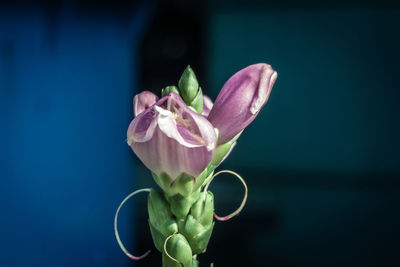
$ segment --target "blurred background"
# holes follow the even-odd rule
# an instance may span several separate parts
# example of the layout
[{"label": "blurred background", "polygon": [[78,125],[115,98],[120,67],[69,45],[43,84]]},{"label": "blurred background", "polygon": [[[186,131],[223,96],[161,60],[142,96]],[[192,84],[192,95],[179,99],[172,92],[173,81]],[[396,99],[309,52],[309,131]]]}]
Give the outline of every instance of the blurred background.
[{"label": "blurred background", "polygon": [[[132,262],[122,253],[114,237],[113,218],[115,210],[124,197],[138,188],[155,186],[153,180],[125,142],[127,128],[133,116],[132,97],[143,89],[158,93],[166,85],[175,84],[188,63],[192,66],[205,93],[215,99],[224,82],[235,72],[248,65],[260,62],[268,62],[280,73],[268,103],[252,125],[245,130],[233,152],[219,169],[232,169],[245,177],[249,188],[248,204],[239,216],[227,222],[217,222],[206,254],[199,257],[202,266],[263,266],[399,266],[400,232],[400,164],[399,87],[400,67],[400,4],[389,1],[332,0],[238,1],[105,1],[17,1],[0,1],[0,116],[1,120],[0,185],[0,266],[161,266],[161,257],[152,244],[147,222],[146,198],[144,194],[126,204],[120,214],[119,227],[122,240],[132,253],[141,254],[149,248],[153,250],[149,257],[139,262]],[[210,186],[215,195],[217,214],[228,214],[238,206],[243,194],[240,183],[223,174]]]}]

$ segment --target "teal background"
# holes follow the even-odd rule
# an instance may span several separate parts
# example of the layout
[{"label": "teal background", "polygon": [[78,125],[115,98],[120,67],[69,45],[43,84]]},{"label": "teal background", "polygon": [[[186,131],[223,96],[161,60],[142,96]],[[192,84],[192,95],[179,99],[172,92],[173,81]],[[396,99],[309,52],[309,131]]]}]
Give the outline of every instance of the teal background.
[{"label": "teal background", "polygon": [[[210,19],[208,46],[208,76],[212,90],[211,95],[215,97],[225,81],[234,73],[245,66],[259,62],[268,62],[277,70],[279,77],[267,105],[257,120],[244,133],[236,150],[238,156],[231,160],[243,167],[251,165],[255,168],[299,171],[303,172],[374,173],[400,173],[397,155],[400,147],[398,119],[396,115],[400,110],[398,106],[399,89],[398,84],[399,69],[397,64],[400,54],[398,47],[399,41],[390,39],[400,34],[400,29],[395,26],[400,14],[400,10],[383,9],[379,10],[359,9],[313,9],[301,10],[240,10],[216,12]],[[253,157],[241,157],[242,153],[248,152],[251,146]]]},{"label": "teal background", "polygon": [[[214,5],[207,26],[207,62],[208,94],[215,98],[226,80],[234,73],[245,66],[260,62],[270,63],[279,74],[267,105],[252,124],[242,134],[235,149],[220,168],[237,171],[247,180],[249,188],[248,202],[243,212],[230,222],[217,223],[209,251],[220,251],[209,258],[224,266],[228,262],[234,266],[399,266],[398,247],[400,218],[398,212],[400,187],[399,136],[399,85],[400,69],[398,65],[400,58],[400,8],[374,7],[367,5],[341,5],[330,7],[298,7],[294,4],[286,6],[257,5],[238,1],[236,5]],[[242,194],[239,183],[226,175],[217,179],[212,187],[216,201],[217,213],[226,214],[239,205]],[[220,249],[228,244],[229,249]]]}]

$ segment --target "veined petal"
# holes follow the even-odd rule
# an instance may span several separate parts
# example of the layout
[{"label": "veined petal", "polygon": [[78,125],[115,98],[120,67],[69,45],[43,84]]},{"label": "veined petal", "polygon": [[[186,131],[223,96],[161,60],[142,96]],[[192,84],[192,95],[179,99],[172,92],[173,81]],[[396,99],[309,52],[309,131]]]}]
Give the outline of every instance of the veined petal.
[{"label": "veined petal", "polygon": [[219,131],[218,144],[224,144],[230,140],[253,121],[262,107],[264,106],[268,99],[273,85],[278,75],[269,64],[260,63],[246,67],[235,74],[226,82],[216,100],[209,114],[208,119]]},{"label": "veined petal", "polygon": [[153,171],[157,175],[161,175],[162,171],[166,173],[174,180],[178,178],[183,172],[193,177],[197,177],[206,167],[211,160],[214,151],[208,151],[206,147],[195,147],[193,148],[184,146],[180,144],[174,139],[170,138],[161,131],[160,128],[156,127],[152,138],[149,142],[141,143],[133,143],[131,146],[135,153],[139,157],[146,167]]},{"label": "veined petal", "polygon": [[129,146],[133,142],[145,142],[149,141],[152,137],[155,129],[157,125],[157,123],[155,119],[155,113],[153,109],[147,109],[147,110],[139,114],[130,124],[127,133],[127,141]]}]

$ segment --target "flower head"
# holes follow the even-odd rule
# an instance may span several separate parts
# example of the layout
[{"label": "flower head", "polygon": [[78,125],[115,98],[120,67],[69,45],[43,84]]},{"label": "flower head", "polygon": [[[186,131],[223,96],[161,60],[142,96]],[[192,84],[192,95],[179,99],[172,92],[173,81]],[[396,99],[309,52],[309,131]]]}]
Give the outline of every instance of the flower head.
[{"label": "flower head", "polygon": [[216,134],[214,128],[206,118],[187,107],[178,94],[172,92],[138,115],[131,123],[128,129],[127,136],[128,143],[145,166],[158,176],[165,172],[174,182],[183,173],[195,178],[206,168],[213,155],[216,144]]}]

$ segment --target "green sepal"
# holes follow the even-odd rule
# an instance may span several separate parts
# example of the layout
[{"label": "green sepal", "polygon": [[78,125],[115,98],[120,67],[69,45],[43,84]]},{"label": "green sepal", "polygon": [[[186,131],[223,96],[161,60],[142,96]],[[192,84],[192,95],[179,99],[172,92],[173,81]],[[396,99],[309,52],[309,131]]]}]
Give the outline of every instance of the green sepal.
[{"label": "green sepal", "polygon": [[208,178],[212,176],[212,172],[211,174],[208,169],[207,167],[196,179],[194,186],[193,191],[195,191],[202,187],[205,183],[205,182]]},{"label": "green sepal", "polygon": [[[166,233],[164,234],[149,221],[151,220],[148,220],[151,234],[153,241],[154,244],[157,250],[161,252],[163,251],[163,246],[166,238],[170,235],[177,231],[178,230],[170,231],[165,231]],[[172,222],[171,226],[174,224],[175,224],[173,227],[168,227],[171,229],[169,230],[176,228],[176,223],[175,221],[170,221]]]},{"label": "green sepal", "polygon": [[179,91],[177,87],[175,86],[168,86],[164,88],[163,88],[161,92],[162,96],[163,97],[167,95],[171,92],[174,92],[178,94],[179,96]]},{"label": "green sepal", "polygon": [[162,193],[152,188],[148,196],[148,209],[149,217],[150,221],[157,224],[157,225],[161,225],[165,223],[168,219],[173,218],[169,207],[169,203],[167,201],[164,197]]},{"label": "green sepal", "polygon": [[187,105],[191,105],[190,104],[198,93],[199,84],[197,80],[196,76],[194,72],[191,68],[190,66],[187,66],[179,80],[178,85],[182,98]]},{"label": "green sepal", "polygon": [[[166,249],[169,255],[174,258],[180,262],[186,267],[192,267],[192,251],[190,245],[186,239],[183,235],[178,233],[169,239],[166,245]],[[163,248],[162,257],[163,267],[183,267],[179,263],[175,262],[166,255]]]},{"label": "green sepal", "polygon": [[211,177],[213,169],[206,168],[197,178],[195,178],[184,173],[182,174],[174,181],[167,174],[163,172],[158,176],[154,173],[151,173],[155,181],[160,187],[168,198],[178,194],[182,195],[184,197],[189,197],[193,192],[197,191],[200,187],[204,185],[205,181]]},{"label": "green sepal", "polygon": [[207,226],[211,224],[213,220],[214,208],[214,197],[211,191],[207,191],[209,192],[201,192],[201,194],[197,201],[192,205],[190,213],[198,222],[204,226]]},{"label": "green sepal", "polygon": [[207,248],[209,241],[211,237],[214,225],[214,223],[213,223],[206,228],[205,228],[195,236],[191,236],[188,240],[189,244],[191,245],[192,253],[196,255],[197,254],[204,253]]},{"label": "green sepal", "polygon": [[149,222],[151,233],[154,243],[157,249],[161,252],[164,241],[167,237],[173,233],[178,231],[178,226],[170,210],[168,203],[162,194],[154,189],[151,189],[148,199],[148,206]]},{"label": "green sepal", "polygon": [[178,219],[183,218],[185,218],[188,214],[194,202],[199,198],[200,192],[199,190],[194,192],[187,197],[183,197],[182,195],[178,194],[168,199],[170,206],[171,211]]},{"label": "green sepal", "polygon": [[192,107],[197,113],[201,114],[203,111],[203,94],[200,86],[197,93],[197,95],[195,97],[188,106]]},{"label": "green sepal", "polygon": [[169,197],[173,196],[177,194],[181,194],[183,196],[188,197],[192,192],[194,187],[194,183],[195,179],[192,177],[184,173],[181,175],[174,181],[165,173],[161,173],[161,174],[162,175],[158,176],[154,173],[152,173],[153,177],[156,182],[161,188],[163,190],[167,197]]},{"label": "green sepal", "polygon": [[214,149],[214,154],[211,160],[210,164],[214,165],[216,167],[220,164],[226,155],[230,150],[232,146],[235,141],[231,140],[224,144],[217,146],[215,150]]}]

